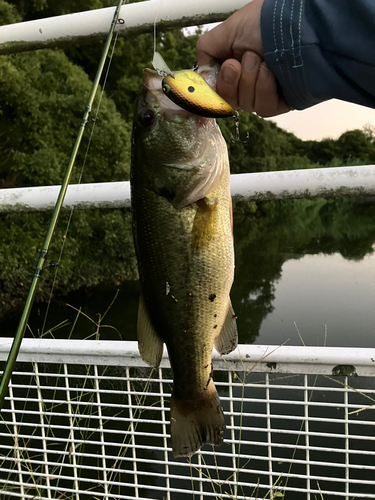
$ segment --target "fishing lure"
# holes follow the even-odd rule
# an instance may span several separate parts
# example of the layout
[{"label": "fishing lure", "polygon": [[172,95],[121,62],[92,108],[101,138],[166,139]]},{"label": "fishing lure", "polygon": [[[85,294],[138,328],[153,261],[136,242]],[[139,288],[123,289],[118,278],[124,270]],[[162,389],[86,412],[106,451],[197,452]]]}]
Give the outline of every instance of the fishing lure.
[{"label": "fishing lure", "polygon": [[152,63],[155,69],[160,75],[164,77],[162,81],[162,90],[167,97],[180,107],[197,115],[209,118],[220,118],[229,117],[235,115],[235,110],[220,96],[216,93],[202,76],[194,70],[185,70],[174,72],[171,71],[159,53],[155,51]]},{"label": "fishing lure", "polygon": [[187,110],[197,115],[209,118],[220,118],[233,116],[235,112],[233,108],[221,97],[215,92],[201,75],[192,70],[182,70],[173,74],[167,74],[162,81],[162,90],[174,103]]},{"label": "fishing lure", "polygon": [[245,140],[240,140],[239,125],[239,113],[235,110],[220,96],[216,93],[210,85],[197,71],[198,67],[196,65],[194,70],[184,70],[176,72],[172,72],[160,54],[155,50],[152,65],[161,77],[163,75],[162,85],[162,89],[165,95],[176,104],[182,108],[194,114],[208,118],[216,118],[233,117],[235,132],[235,138],[231,133],[231,138],[232,142],[240,142],[244,144],[249,140],[249,133],[246,133]]}]

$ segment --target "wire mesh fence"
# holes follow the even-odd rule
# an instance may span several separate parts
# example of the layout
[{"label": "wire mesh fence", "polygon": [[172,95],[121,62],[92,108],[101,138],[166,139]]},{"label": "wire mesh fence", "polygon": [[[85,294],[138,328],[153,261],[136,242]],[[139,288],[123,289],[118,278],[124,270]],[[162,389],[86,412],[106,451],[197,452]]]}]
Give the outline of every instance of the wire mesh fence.
[{"label": "wire mesh fence", "polygon": [[[169,399],[172,383],[168,361],[164,358],[160,369],[148,369],[139,358],[136,342],[40,341],[25,340],[0,419],[0,499],[5,500],[18,499],[161,499],[219,498],[254,499],[331,499],[375,498],[375,351],[368,349],[345,349],[242,346],[228,357],[214,357],[215,380],[226,417],[227,427],[224,444],[216,449],[206,446],[190,459],[174,459],[169,446]],[[0,366],[2,370],[8,343],[2,339],[0,347]]]}]

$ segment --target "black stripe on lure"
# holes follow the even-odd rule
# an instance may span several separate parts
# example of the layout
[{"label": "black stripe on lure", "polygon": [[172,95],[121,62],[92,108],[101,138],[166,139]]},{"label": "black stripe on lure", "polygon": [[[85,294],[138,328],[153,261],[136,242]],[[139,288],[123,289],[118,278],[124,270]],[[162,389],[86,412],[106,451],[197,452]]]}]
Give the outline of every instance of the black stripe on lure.
[{"label": "black stripe on lure", "polygon": [[201,75],[192,70],[182,70],[172,74],[170,73],[165,75],[162,82],[162,89],[165,95],[177,105],[186,110],[197,115],[208,118],[222,118],[232,116],[236,114],[234,109],[221,97],[215,92]]}]

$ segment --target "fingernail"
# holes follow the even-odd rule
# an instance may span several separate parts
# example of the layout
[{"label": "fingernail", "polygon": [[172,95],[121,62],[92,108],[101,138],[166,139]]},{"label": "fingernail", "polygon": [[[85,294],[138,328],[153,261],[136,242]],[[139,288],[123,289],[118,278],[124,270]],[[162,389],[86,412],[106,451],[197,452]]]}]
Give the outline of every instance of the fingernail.
[{"label": "fingernail", "polygon": [[245,52],[242,60],[244,71],[249,71],[253,70],[259,61],[260,59],[258,55],[252,52]]},{"label": "fingernail", "polygon": [[233,67],[231,66],[225,66],[222,71],[222,77],[225,83],[232,84],[236,80],[237,74]]},{"label": "fingernail", "polygon": [[265,80],[269,77],[270,73],[270,71],[263,63],[260,67],[258,79]]}]

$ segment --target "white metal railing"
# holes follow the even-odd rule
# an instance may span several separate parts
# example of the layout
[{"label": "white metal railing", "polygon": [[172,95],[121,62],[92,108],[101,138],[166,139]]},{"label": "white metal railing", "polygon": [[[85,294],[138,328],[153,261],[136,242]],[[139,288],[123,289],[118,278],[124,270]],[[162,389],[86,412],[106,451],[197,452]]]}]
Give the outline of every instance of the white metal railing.
[{"label": "white metal railing", "polygon": [[[375,195],[375,164],[366,166],[354,166],[283,171],[231,175],[231,189],[232,195],[236,201],[298,198],[353,195]],[[69,185],[63,206],[67,209],[74,207],[79,209],[100,208],[113,208],[130,207],[130,187],[129,182],[111,182],[105,183]],[[53,210],[61,186],[41,186],[37,187],[5,189],[0,190],[0,212],[21,211],[38,211]]]},{"label": "white metal railing", "polygon": [[[215,377],[227,422],[225,443],[214,450],[207,446],[190,460],[173,458],[168,444],[169,420],[168,400],[172,383],[168,360],[165,355],[160,368],[152,370],[143,365],[135,342],[67,341],[25,339],[0,420],[0,499],[7,500],[19,498],[39,500],[50,499],[190,499],[227,498],[246,499],[283,497],[288,500],[375,498],[375,349],[240,345],[236,351],[225,357],[214,354]],[[0,364],[5,360],[12,339],[0,339]]]},{"label": "white metal railing", "polygon": [[[54,47],[64,44],[104,38],[106,37],[114,15],[115,7],[100,9],[14,24],[0,27],[0,55],[23,51]],[[147,2],[133,3],[122,6],[120,13],[121,22],[117,24],[116,31],[121,35],[125,36],[154,31],[155,22],[164,29],[193,26],[209,23],[222,21],[228,17],[235,11],[247,4],[250,0],[204,0],[190,0],[186,2],[179,2],[175,0],[152,0]]]}]

